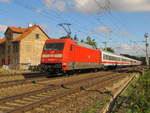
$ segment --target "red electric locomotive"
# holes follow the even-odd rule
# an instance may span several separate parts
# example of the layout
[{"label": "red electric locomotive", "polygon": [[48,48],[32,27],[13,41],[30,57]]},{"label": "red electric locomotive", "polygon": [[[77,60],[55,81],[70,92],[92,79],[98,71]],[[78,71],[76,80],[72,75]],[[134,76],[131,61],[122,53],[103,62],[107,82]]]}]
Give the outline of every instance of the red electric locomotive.
[{"label": "red electric locomotive", "polygon": [[44,46],[41,58],[41,63],[40,68],[41,66],[41,71],[53,73],[60,73],[73,72],[78,70],[89,69],[98,69],[103,67],[103,64],[101,64],[101,54],[100,50],[82,42],[73,40],[69,38],[66,38],[62,39],[50,39],[45,42],[45,46]]}]

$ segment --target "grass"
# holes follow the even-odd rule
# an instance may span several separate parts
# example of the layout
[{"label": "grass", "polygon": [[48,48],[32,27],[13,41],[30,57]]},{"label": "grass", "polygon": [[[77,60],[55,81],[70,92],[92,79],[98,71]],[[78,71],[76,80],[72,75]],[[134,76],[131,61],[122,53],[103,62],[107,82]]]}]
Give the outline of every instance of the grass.
[{"label": "grass", "polygon": [[10,70],[12,69],[8,70],[2,69],[0,67],[0,74],[9,74],[22,73],[29,73],[33,71],[25,70]]},{"label": "grass", "polygon": [[81,112],[83,113],[96,113],[96,109],[92,108],[91,109]]},{"label": "grass", "polygon": [[0,69],[0,74],[7,74],[11,72],[7,70]]},{"label": "grass", "polygon": [[91,108],[82,112],[83,113],[98,113],[103,106],[107,103],[108,103],[108,100],[104,99],[104,100],[99,101],[94,104]]},{"label": "grass", "polygon": [[142,75],[138,77],[140,78],[134,80],[133,82],[124,94],[123,93],[117,101],[117,105],[116,103],[113,113],[118,113],[120,108],[121,112],[122,110],[127,111],[124,113],[150,113],[150,72],[146,72]]}]

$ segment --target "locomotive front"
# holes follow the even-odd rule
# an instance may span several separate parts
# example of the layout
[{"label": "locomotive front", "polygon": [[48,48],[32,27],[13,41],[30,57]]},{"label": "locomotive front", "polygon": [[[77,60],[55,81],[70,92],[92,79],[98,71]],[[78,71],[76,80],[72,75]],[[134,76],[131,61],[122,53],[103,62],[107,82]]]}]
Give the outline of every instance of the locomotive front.
[{"label": "locomotive front", "polygon": [[53,39],[49,39],[51,40],[47,40],[45,43],[42,54],[41,58],[41,62],[40,69],[42,72],[57,73],[64,71],[62,69],[63,53],[64,48],[66,40],[65,42],[65,40]]}]

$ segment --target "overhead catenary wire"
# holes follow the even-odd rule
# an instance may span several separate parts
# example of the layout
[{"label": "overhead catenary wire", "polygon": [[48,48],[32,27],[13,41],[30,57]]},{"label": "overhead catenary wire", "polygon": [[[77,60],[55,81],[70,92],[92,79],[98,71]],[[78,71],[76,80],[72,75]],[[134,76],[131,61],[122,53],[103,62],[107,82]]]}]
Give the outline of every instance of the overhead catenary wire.
[{"label": "overhead catenary wire", "polygon": [[[54,13],[50,13],[44,10],[43,9],[41,13],[38,14],[44,16],[46,18],[50,21],[56,21],[54,22],[63,21],[68,21],[69,19],[73,21],[78,20],[75,18],[70,17],[72,16],[67,17],[67,20],[65,16],[65,18],[56,12],[54,15]],[[74,23],[76,26],[80,26],[82,28],[77,31],[79,31],[84,34],[86,35],[89,34],[94,35],[96,34],[94,30],[89,33],[86,33],[88,32],[84,29],[88,29],[88,25],[86,26],[81,26],[83,25],[79,23],[81,22],[76,21],[78,22]],[[19,2],[15,0],[13,2],[16,4],[18,4],[18,6],[23,7],[35,13],[35,11],[38,9],[34,7],[26,4],[21,3],[23,2]],[[115,33],[117,32],[114,32],[109,34],[101,33],[96,36],[98,37],[98,35],[101,35],[103,37],[107,38],[107,39],[113,35],[115,35],[119,37],[120,36]],[[114,21],[115,20],[117,20],[113,18],[115,17],[112,17],[109,13],[110,12],[102,13],[105,15],[107,14],[110,19]],[[106,26],[106,25],[101,19],[101,18],[96,19],[98,20],[100,24]],[[114,24],[113,22],[113,26],[117,29],[119,30],[120,28],[117,27],[118,25],[118,23],[116,27],[115,22]],[[91,21],[88,22],[93,23],[94,23],[94,25],[98,24],[94,21],[89,20]],[[103,7],[104,10],[109,10],[109,8]],[[99,14],[97,14],[100,16],[103,16]],[[88,20],[87,18],[86,22]],[[94,17],[93,20],[95,19]],[[111,18],[109,17],[111,16]],[[113,38],[112,40],[114,40]]]},{"label": "overhead catenary wire", "polygon": [[[46,11],[42,11],[39,15],[41,15],[44,16],[45,18],[47,18],[47,19],[51,19],[52,21],[58,22],[56,21],[56,19],[61,21],[63,20],[65,21],[65,19],[63,19],[62,17],[58,17],[58,15],[57,16],[55,15],[55,16],[51,15],[47,12]],[[27,9],[35,13],[36,9],[35,7],[33,7],[26,4],[22,4],[21,2],[15,1],[14,3],[17,5],[19,5],[19,6]],[[80,29],[80,32],[86,35],[87,34],[86,31],[84,31]],[[82,25],[78,23],[75,23],[77,25],[81,28],[80,26]],[[82,28],[85,29],[85,26]],[[53,20],[51,18],[53,18]],[[72,18],[71,20],[73,20]],[[80,25],[80,26],[79,26]]]},{"label": "overhead catenary wire", "polygon": [[[69,20],[65,19],[60,15],[56,12],[54,13],[56,14],[51,14],[48,12],[44,10],[42,10],[40,14],[39,12],[39,15],[43,16],[49,20],[50,21],[54,21],[59,23],[56,24],[61,23],[63,23],[68,21]],[[26,9],[35,13],[35,11],[38,9],[34,7],[26,4],[20,3],[22,2],[14,1],[15,4],[20,6],[21,7],[26,8]],[[77,23],[74,24],[80,27],[79,28],[81,28],[81,24]],[[80,29],[80,32],[84,34],[85,34],[86,30],[84,33],[82,28],[82,30]],[[85,29],[87,27],[84,26],[83,28]],[[71,18],[69,17],[71,16],[67,17],[67,18]],[[73,20],[75,19],[70,19]],[[58,22],[59,21],[61,22]]]}]

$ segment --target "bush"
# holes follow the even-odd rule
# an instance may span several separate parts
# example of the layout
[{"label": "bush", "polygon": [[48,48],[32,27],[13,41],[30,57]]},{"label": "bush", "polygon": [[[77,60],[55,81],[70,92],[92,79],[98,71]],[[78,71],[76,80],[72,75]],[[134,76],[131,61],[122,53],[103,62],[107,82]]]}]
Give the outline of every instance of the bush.
[{"label": "bush", "polygon": [[150,72],[147,72],[140,76],[139,80],[137,81],[136,88],[134,88],[132,92],[129,96],[129,103],[131,107],[130,108],[128,111],[128,113],[150,113]]}]

